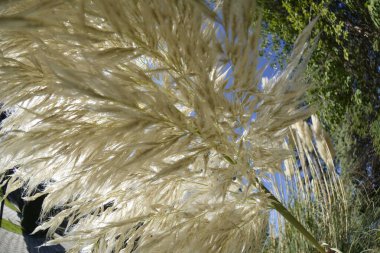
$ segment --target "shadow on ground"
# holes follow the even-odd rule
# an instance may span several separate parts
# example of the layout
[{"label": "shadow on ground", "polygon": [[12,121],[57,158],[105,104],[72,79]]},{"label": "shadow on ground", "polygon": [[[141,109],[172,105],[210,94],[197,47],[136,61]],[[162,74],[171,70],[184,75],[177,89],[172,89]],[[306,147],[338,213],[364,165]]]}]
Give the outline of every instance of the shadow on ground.
[{"label": "shadow on ground", "polygon": [[46,246],[40,246],[44,244],[45,240],[45,238],[41,237],[37,237],[30,235],[24,233],[23,235],[26,246],[29,253],[65,253],[65,249],[60,245]]}]

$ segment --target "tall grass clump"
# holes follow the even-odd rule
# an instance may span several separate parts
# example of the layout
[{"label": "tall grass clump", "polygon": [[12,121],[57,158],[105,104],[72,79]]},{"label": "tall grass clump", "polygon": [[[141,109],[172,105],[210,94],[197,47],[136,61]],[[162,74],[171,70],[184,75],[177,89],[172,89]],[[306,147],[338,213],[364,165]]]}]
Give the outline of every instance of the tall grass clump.
[{"label": "tall grass clump", "polygon": [[[348,227],[350,216],[348,204],[348,197],[349,193],[346,190],[341,178],[336,174],[333,159],[334,151],[329,137],[322,128],[317,118],[313,114],[312,119],[312,125],[305,122],[299,122],[292,126],[286,145],[289,149],[295,150],[294,156],[284,161],[285,174],[275,177],[271,177],[270,181],[272,185],[277,185],[274,189],[274,193],[277,197],[306,228],[320,241],[335,249],[342,249],[342,243],[347,240],[348,235],[350,232]],[[266,243],[266,248],[265,252],[314,252],[313,247],[303,239],[301,234],[290,224],[285,221],[280,215],[274,214],[274,220],[270,226],[270,235]]]},{"label": "tall grass clump", "polygon": [[[308,40],[314,21],[306,28],[297,41],[287,67],[273,79],[261,84],[263,69],[258,69],[260,15],[253,0],[203,2],[195,0],[185,1],[156,0],[134,1],[115,0],[49,1],[2,1],[0,11],[0,100],[8,114],[1,127],[0,159],[0,173],[15,167],[16,171],[8,183],[8,193],[26,184],[25,199],[30,200],[47,193],[41,215],[45,222],[37,229],[49,229],[50,237],[64,220],[67,225],[65,236],[53,238],[49,243],[72,242],[70,252],[78,252],[85,247],[97,252],[260,252],[265,244],[269,209],[274,207],[321,252],[325,252],[320,244],[262,184],[273,173],[283,173],[282,163],[295,152],[285,146],[295,124],[310,116],[311,112],[304,102],[304,94],[308,86],[303,74],[312,46]],[[332,169],[327,176],[315,170],[320,197],[330,205],[342,197],[329,190],[322,190],[325,177],[335,181]],[[319,152],[329,166],[328,149],[321,145]],[[43,184],[43,192],[35,194],[34,188]],[[318,221],[325,221],[331,217],[319,217]],[[305,189],[308,198],[312,197],[309,189]],[[309,164],[317,163],[317,158],[312,159]],[[316,205],[313,210],[324,210]],[[61,212],[49,212],[58,208]]]},{"label": "tall grass clump", "polygon": [[[305,122],[299,122],[292,126],[289,137],[285,145],[290,149],[295,150],[294,156],[284,161],[284,174],[272,176],[266,181],[273,186],[273,193],[294,216],[297,220],[301,222],[314,237],[335,252],[355,253],[360,252],[380,252],[380,203],[370,198],[351,183],[351,178],[346,175],[336,176],[333,160],[334,151],[329,136],[325,133],[316,117],[312,115],[312,125]],[[295,227],[276,212],[274,212],[269,223],[269,235],[266,240],[263,252],[269,253],[278,252],[316,252],[311,244],[307,242]],[[328,153],[323,154],[319,152],[328,150]]]}]

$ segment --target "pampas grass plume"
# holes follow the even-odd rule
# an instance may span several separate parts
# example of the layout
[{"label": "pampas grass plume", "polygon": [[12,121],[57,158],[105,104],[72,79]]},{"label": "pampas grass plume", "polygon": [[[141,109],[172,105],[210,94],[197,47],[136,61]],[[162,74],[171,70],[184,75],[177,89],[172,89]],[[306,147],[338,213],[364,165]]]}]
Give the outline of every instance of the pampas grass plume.
[{"label": "pampas grass plume", "polygon": [[[33,190],[39,185],[44,185],[43,194],[47,194],[41,215],[45,221],[38,229],[49,229],[50,243],[71,242],[70,252],[78,252],[85,247],[97,252],[259,252],[265,236],[268,219],[268,196],[257,189],[257,179],[266,173],[281,172],[281,163],[290,153],[282,145],[292,125],[310,115],[310,111],[301,104],[307,87],[302,74],[310,54],[308,39],[314,20],[298,38],[286,69],[268,82],[264,90],[259,88],[262,72],[258,69],[260,16],[254,1],[249,0],[208,2],[156,0],[132,1],[115,0],[49,1],[28,0],[2,2],[0,17],[0,100],[9,117],[1,124],[0,161],[0,173],[14,167],[18,168],[10,181],[9,192],[25,184],[25,198],[33,199]],[[65,219],[67,223],[65,237],[54,237],[54,231]],[[62,210],[58,213],[50,212],[58,207]],[[307,150],[311,141],[305,137]]]}]

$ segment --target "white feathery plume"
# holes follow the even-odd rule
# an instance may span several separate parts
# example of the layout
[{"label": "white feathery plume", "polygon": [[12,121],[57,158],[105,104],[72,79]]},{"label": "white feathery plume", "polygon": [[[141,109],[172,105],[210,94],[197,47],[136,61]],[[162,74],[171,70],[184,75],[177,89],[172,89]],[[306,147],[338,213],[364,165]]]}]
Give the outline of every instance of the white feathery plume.
[{"label": "white feathery plume", "polygon": [[[138,1],[114,0],[50,1],[27,0],[2,3],[0,15],[0,100],[10,116],[1,124],[0,161],[0,173],[17,166],[17,170],[10,181],[9,192],[26,183],[26,195],[33,199],[33,189],[42,183],[45,187],[43,194],[48,194],[44,202],[42,216],[49,218],[39,229],[49,228],[50,236],[65,218],[68,224],[65,236],[54,239],[50,243],[73,242],[70,252],[77,252],[88,245],[95,252],[258,252],[265,237],[268,203],[266,194],[257,189],[257,178],[281,169],[281,164],[290,152],[281,146],[291,125],[309,116],[310,112],[301,104],[306,87],[302,74],[310,54],[308,39],[314,21],[303,32],[295,45],[287,67],[282,73],[267,82],[265,90],[258,89],[262,71],[258,70],[260,21],[254,0],[221,1],[214,4],[197,0],[185,1],[154,0]],[[49,212],[59,206],[63,211],[50,217]]]},{"label": "white feathery plume", "polygon": [[297,133],[302,141],[304,148],[307,152],[312,152],[313,150],[312,133],[309,125],[304,121],[300,121],[291,126]]},{"label": "white feathery plume", "polygon": [[[317,116],[311,114],[312,124],[309,125],[306,121],[299,121],[292,125],[287,140],[289,143],[284,142],[284,148],[290,151],[297,150],[300,157],[300,161],[302,165],[302,167],[306,167],[306,162],[304,158],[305,155],[308,156],[312,154],[318,159],[322,159],[325,163],[331,172],[335,169],[334,164],[334,159],[335,153],[331,138],[328,134],[323,128]],[[285,173],[290,176],[294,173],[290,171],[295,167],[294,158],[289,158],[284,161]],[[313,162],[311,163],[316,163],[317,161]]]},{"label": "white feathery plume", "polygon": [[322,159],[326,162],[327,166],[331,169],[334,167],[334,162],[333,160],[335,155],[335,151],[332,142],[331,138],[328,133],[324,130],[317,116],[315,115],[311,115],[312,121],[312,130],[315,138],[316,144],[317,149]]}]

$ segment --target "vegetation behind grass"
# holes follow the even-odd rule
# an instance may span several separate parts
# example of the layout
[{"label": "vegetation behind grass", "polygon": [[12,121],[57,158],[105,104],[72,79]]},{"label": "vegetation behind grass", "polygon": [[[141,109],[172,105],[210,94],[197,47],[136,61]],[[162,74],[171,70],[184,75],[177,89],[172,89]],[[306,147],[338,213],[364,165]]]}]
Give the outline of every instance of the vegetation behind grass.
[{"label": "vegetation behind grass", "polygon": [[[22,230],[21,226],[19,226],[6,219],[2,218],[1,221],[1,228],[2,228],[10,232],[12,232],[18,234],[22,234]],[[9,200],[5,199],[5,206],[6,206],[14,211],[19,212],[18,208],[12,204]],[[0,189],[0,199],[2,199],[3,195],[2,189]]]},{"label": "vegetation behind grass", "polygon": [[10,232],[14,233],[19,234],[21,235],[22,233],[22,228],[19,226],[13,223],[8,220],[4,219],[2,219],[1,228],[2,228]]},{"label": "vegetation behind grass", "polygon": [[[6,206],[12,210],[18,212],[20,212],[20,210],[7,199],[5,199],[5,206]],[[0,200],[3,196],[3,193],[1,188],[0,191]]]}]

